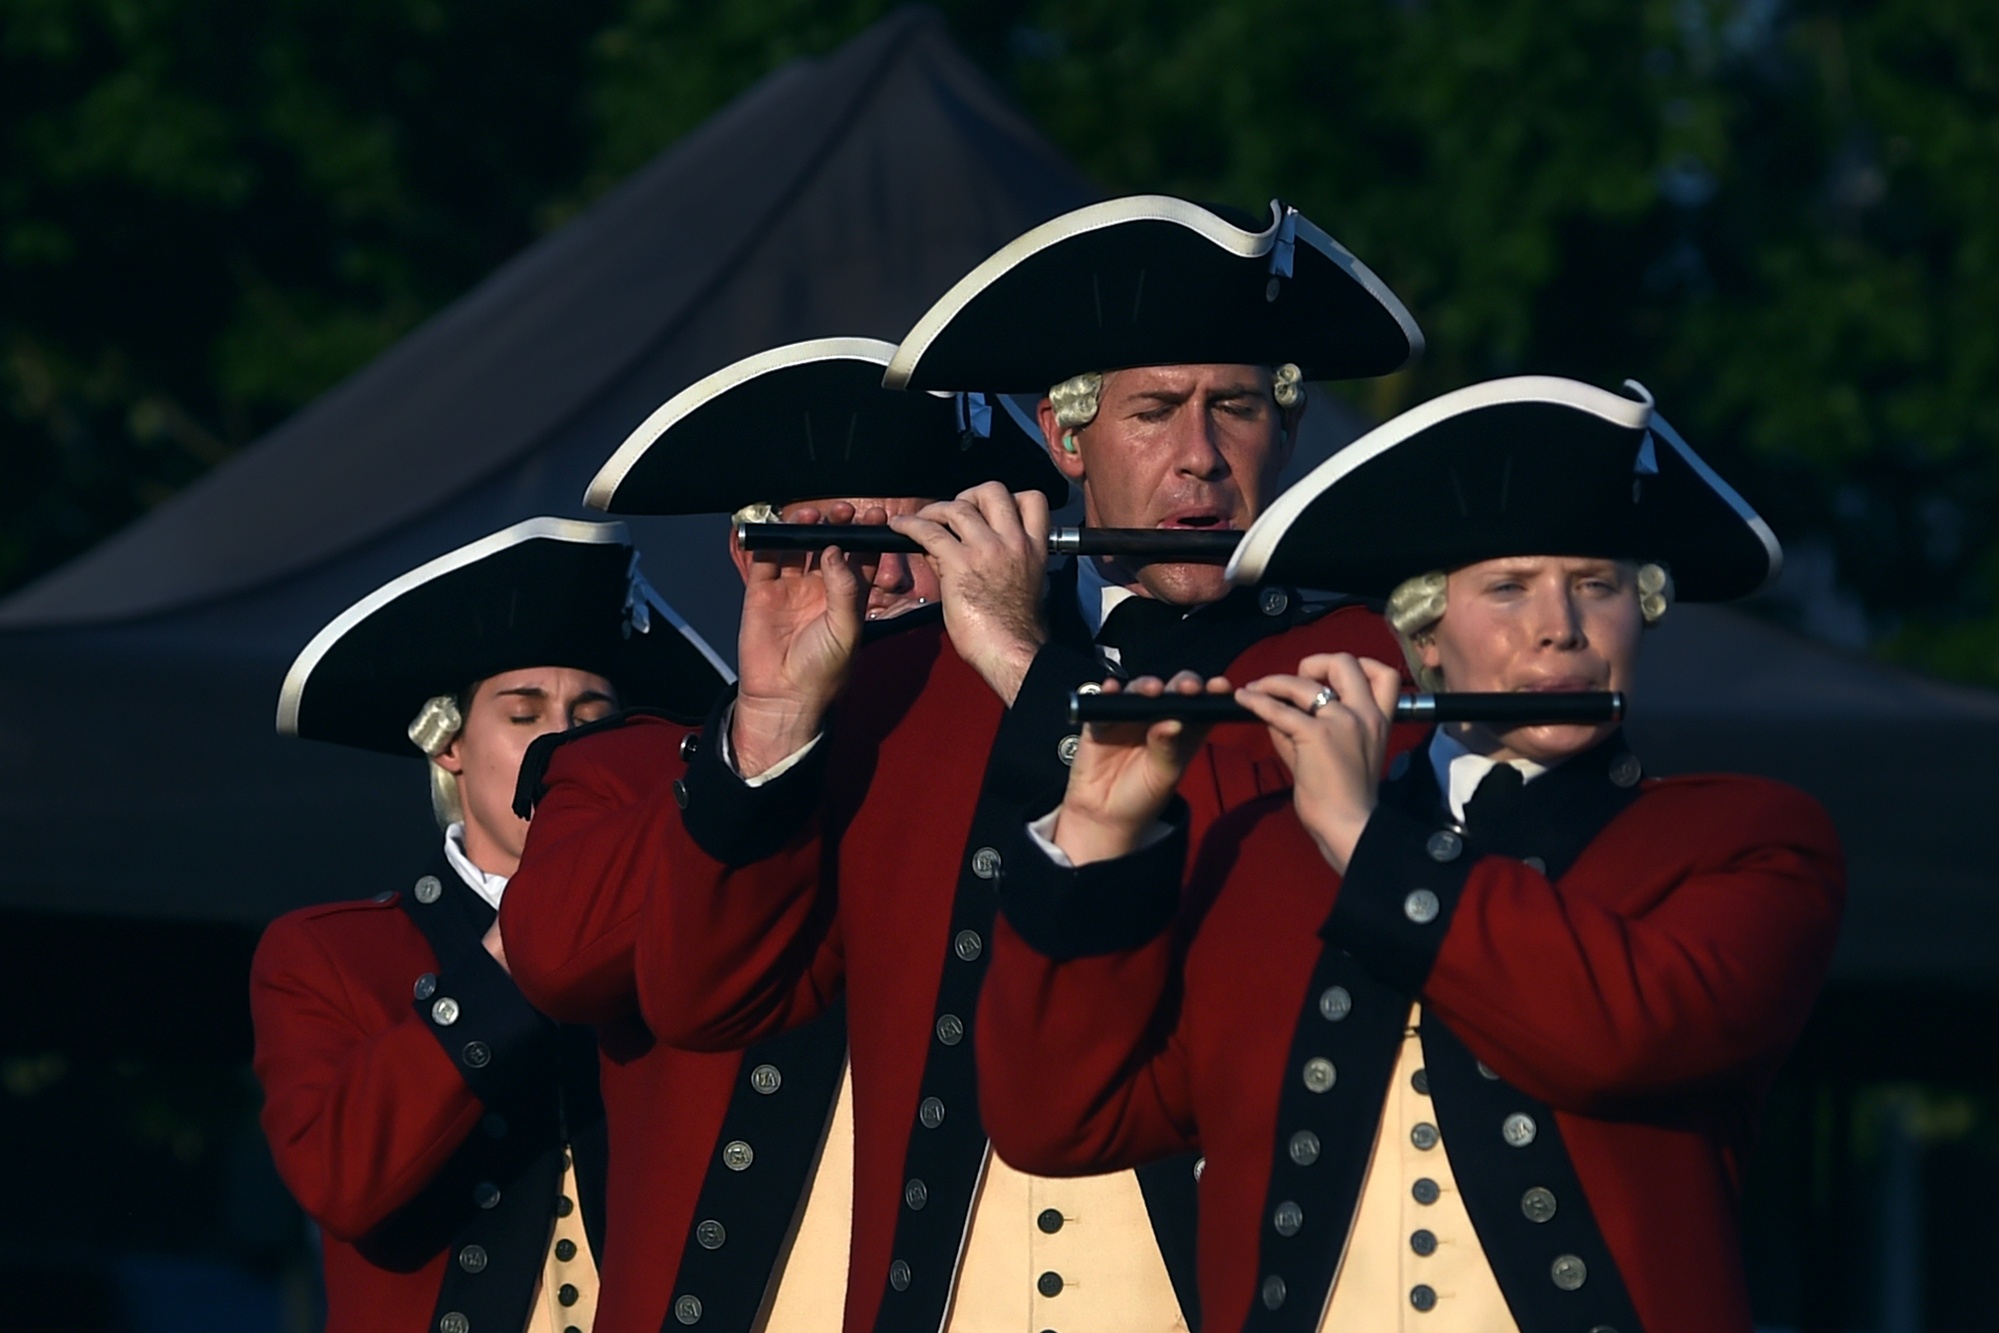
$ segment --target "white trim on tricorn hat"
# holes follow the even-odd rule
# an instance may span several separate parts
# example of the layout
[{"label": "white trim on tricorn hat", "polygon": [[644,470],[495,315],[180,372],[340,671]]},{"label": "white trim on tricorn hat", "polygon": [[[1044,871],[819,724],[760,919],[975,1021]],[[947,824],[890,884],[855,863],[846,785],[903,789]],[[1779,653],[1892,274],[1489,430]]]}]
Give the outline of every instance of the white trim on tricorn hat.
[{"label": "white trim on tricorn hat", "polygon": [[583,500],[587,506],[608,512],[653,514],[728,513],[750,503],[851,496],[947,497],[988,479],[1002,480],[1013,490],[1041,489],[1060,504],[1068,485],[1048,460],[1039,433],[1013,412],[997,412],[984,393],[896,394],[882,389],[879,376],[894,352],[894,345],[867,337],[814,339],[766,350],[714,371],[671,397],[634,429],[593,478]]},{"label": "white trim on tricorn hat", "polygon": [[1245,586],[1272,579],[1383,597],[1402,580],[1424,572],[1512,554],[1602,555],[1654,560],[1670,568],[1680,600],[1728,600],[1766,587],[1781,569],[1782,551],[1769,525],[1655,412],[1649,393],[1631,381],[1639,400],[1559,377],[1523,376],[1475,384],[1409,409],[1339,451],[1277,498],[1247,531],[1224,572]]},{"label": "white trim on tricorn hat", "polygon": [[[1271,200],[1269,223],[1260,230],[1241,226],[1206,206],[1168,195],[1137,195],[1093,204],[1043,223],[1009,243],[962,278],[918,320],[896,350],[883,382],[890,388],[941,390],[977,383],[1004,392],[1039,393],[1074,374],[1143,365],[1210,362],[1299,365],[1306,379],[1358,378],[1391,373],[1422,352],[1425,340],[1412,315],[1381,279],[1331,236],[1282,200]],[[1180,321],[1178,327],[1148,327],[1138,314],[1164,308]],[[1301,271],[1299,253],[1326,261]],[[1064,320],[1078,320],[1082,331],[1069,337]]]},{"label": "white trim on tricorn hat", "polygon": [[[526,666],[576,666],[606,674],[627,704],[656,704],[694,718],[734,675],[726,663],[646,581],[624,524],[541,517],[525,520],[428,561],[365,595],[322,628],[296,657],[281,686],[276,719],[278,732],[416,757],[405,728],[431,695],[456,692],[477,677]],[[538,660],[512,661],[502,634],[479,646],[455,641],[449,629],[450,602],[475,594],[481,572],[506,555],[536,561],[524,548],[545,549],[541,562],[573,561],[580,552],[612,548],[574,570],[598,586],[564,586],[548,599],[551,615],[589,614],[566,643],[527,633],[531,646],[518,650]],[[356,646],[364,626],[378,631],[395,644],[391,661],[380,661],[380,648]],[[510,587],[506,613],[519,615],[520,590]],[[654,617],[666,623],[670,633],[655,632]]]}]

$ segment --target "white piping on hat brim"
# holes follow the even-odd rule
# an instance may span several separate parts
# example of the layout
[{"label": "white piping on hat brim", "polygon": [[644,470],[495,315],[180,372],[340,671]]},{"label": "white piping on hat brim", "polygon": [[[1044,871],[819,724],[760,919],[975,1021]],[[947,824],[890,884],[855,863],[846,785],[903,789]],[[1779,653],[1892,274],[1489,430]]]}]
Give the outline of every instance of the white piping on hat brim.
[{"label": "white piping on hat brim", "polygon": [[[1224,571],[1228,580],[1243,586],[1259,583],[1284,533],[1312,502],[1345,476],[1414,436],[1469,411],[1516,403],[1541,403],[1570,407],[1632,429],[1643,429],[1653,421],[1651,405],[1574,380],[1550,376],[1521,376],[1483,382],[1449,392],[1400,414],[1341,449],[1284,492],[1249,527]],[[1676,446],[1691,457],[1683,443]]]},{"label": "white piping on hat brim", "polygon": [[[294,660],[281,687],[276,720],[280,735],[298,736],[298,715],[306,683],[321,660],[348,632],[386,606],[433,580],[530,540],[547,539],[586,545],[632,545],[628,528],[621,522],[597,522],[544,516],[527,519],[440,556],[388,582],[354,603],[320,630]],[[733,683],[735,676],[707,642],[671,608],[655,600],[649,604],[666,615],[675,628]]]},{"label": "white piping on hat brim", "polygon": [[1747,502],[1744,498],[1695,453],[1672,426],[1655,412],[1650,423],[1653,433],[1664,441],[1718,494],[1755,534],[1765,549],[1768,564],[1766,576],[1748,595],[1763,591],[1772,585],[1782,573],[1784,559],[1782,547],[1772,528]]},{"label": "white piping on hat brim", "polygon": [[586,507],[608,512],[615,502],[617,490],[632,469],[672,427],[704,405],[730,391],[761,376],[783,368],[829,360],[853,360],[886,367],[896,348],[882,340],[856,337],[837,337],[803,341],[773,348],[734,362],[700,379],[666,401],[633,430],[592,479],[583,498]]},{"label": "white piping on hat brim", "polygon": [[[894,351],[884,377],[884,388],[906,389],[922,357],[948,324],[999,278],[1029,258],[1057,244],[1091,232],[1136,221],[1164,221],[1181,225],[1226,251],[1248,260],[1269,254],[1275,243],[1285,210],[1280,201],[1272,199],[1270,224],[1260,232],[1247,232],[1197,204],[1171,195],[1140,195],[1105,201],[1072,211],[1029,230],[980,263],[925,312]],[[1424,339],[1411,314],[1373,272],[1323,230],[1298,213],[1294,237],[1315,248],[1348,273],[1395,317],[1409,341],[1411,359],[1424,348]]]}]

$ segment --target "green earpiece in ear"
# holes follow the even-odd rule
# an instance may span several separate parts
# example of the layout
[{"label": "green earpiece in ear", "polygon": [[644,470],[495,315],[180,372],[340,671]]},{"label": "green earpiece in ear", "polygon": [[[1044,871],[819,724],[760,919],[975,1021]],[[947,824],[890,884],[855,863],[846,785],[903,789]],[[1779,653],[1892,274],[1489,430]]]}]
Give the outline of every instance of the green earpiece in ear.
[{"label": "green earpiece in ear", "polygon": [[1073,455],[1078,452],[1073,431],[1065,431],[1062,437],[1062,447],[1065,452]]}]

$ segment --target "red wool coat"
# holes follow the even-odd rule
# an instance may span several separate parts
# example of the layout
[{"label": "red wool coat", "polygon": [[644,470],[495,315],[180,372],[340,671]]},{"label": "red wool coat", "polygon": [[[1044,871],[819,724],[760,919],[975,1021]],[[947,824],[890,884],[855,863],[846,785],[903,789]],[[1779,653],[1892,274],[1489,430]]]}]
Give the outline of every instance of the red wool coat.
[{"label": "red wool coat", "polygon": [[[750,790],[706,751],[684,785],[685,832],[655,817],[653,850],[634,864],[651,876],[673,878],[673,892],[650,895],[638,947],[638,988],[648,1022],[662,1040],[713,1050],[741,1046],[810,1020],[844,993],[848,1011],[856,1118],[855,1215],[846,1325],[850,1330],[938,1326],[986,1141],[977,1119],[968,1030],[992,924],[993,883],[1007,872],[995,849],[1032,803],[1051,808],[1066,778],[1063,695],[1105,673],[1092,651],[1063,637],[1043,649],[1010,711],[955,653],[939,624],[901,632],[866,649],[825,739],[807,762],[765,786]],[[1267,590],[1261,603],[1246,593],[1164,646],[1159,666],[1191,666],[1245,680],[1294,667],[1309,652],[1348,651],[1396,662],[1398,648],[1377,615],[1351,606],[1312,618],[1291,597]],[[1182,786],[1196,830],[1287,780],[1261,726],[1217,729]],[[920,1216],[904,1196],[909,1179],[928,1182]]]},{"label": "red wool coat", "polygon": [[[1193,930],[1136,929],[1113,941],[1076,924],[1077,905],[1156,922],[1155,899],[1178,894],[1186,843],[1070,872],[1027,859],[1007,881],[978,1031],[983,1112],[997,1151],[1023,1169],[1049,1174],[1099,1172],[1198,1147],[1208,1157],[1200,1188],[1200,1278],[1207,1329],[1313,1327],[1335,1273],[1410,998],[1420,999],[1427,1087],[1481,1244],[1523,1333],[1595,1327],[1695,1333],[1751,1328],[1736,1225],[1740,1177],[1760,1096],[1805,1019],[1829,962],[1843,897],[1844,863],[1828,816],[1802,792],[1748,776],[1698,776],[1633,785],[1639,769],[1615,742],[1531,782],[1491,837],[1449,825],[1422,755],[1385,793],[1342,884],[1281,796],[1252,804],[1207,832],[1187,885]],[[1523,1187],[1549,1188],[1560,1209],[1524,1216]],[[1300,1199],[1279,1235],[1272,1208]],[[1556,1279],[1556,1256],[1587,1259]]]},{"label": "red wool coat", "polygon": [[461,1313],[475,1327],[522,1326],[543,1264],[555,1215],[562,1144],[575,1145],[577,1199],[594,1246],[601,1235],[602,1139],[589,1034],[554,1025],[531,1008],[478,943],[493,914],[441,858],[406,900],[397,892],[293,912],[269,926],[253,961],[250,991],[256,1038],[254,1067],[266,1096],[261,1120],[282,1179],[323,1231],[329,1333],[426,1333],[445,1311]]},{"label": "red wool coat", "polygon": [[[682,747],[691,731],[656,716],[627,715],[540,741],[523,777],[534,815],[523,860],[505,895],[499,919],[514,980],[538,1008],[566,1022],[598,1024],[610,1165],[596,1333],[649,1333],[677,1325],[674,1312],[699,1310],[702,1329],[746,1330],[751,1326],[818,1149],[844,1057],[845,1037],[837,1015],[754,1051],[690,1052],[659,1043],[639,1016],[633,963],[640,913],[648,893],[666,891],[668,877],[657,874],[658,833],[680,827],[671,789],[687,768]],[[735,1140],[755,1145],[755,1170],[733,1171],[719,1161],[721,1147]],[[715,1249],[691,1241],[696,1221],[719,1222],[728,1240]],[[780,1071],[775,1091],[750,1087],[749,1074],[760,1067]]]}]

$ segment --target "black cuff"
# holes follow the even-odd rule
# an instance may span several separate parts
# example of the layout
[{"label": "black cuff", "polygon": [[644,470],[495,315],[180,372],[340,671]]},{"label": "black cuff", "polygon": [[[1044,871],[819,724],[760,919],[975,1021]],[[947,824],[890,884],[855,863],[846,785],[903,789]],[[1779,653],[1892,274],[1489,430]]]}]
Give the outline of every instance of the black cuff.
[{"label": "black cuff", "polygon": [[724,723],[736,694],[727,690],[710,715],[689,764],[688,774],[673,785],[689,837],[712,859],[732,867],[748,865],[776,854],[799,835],[815,811],[824,780],[830,736],[823,733],[810,752],[783,774],[753,788],[723,760]]},{"label": "black cuff", "polygon": [[1057,961],[1130,951],[1147,945],[1168,927],[1177,912],[1188,844],[1189,810],[1177,795],[1163,816],[1173,826],[1170,835],[1127,856],[1074,868],[1059,866],[1032,838],[1025,825],[1035,816],[1023,814],[1007,853],[998,893],[1000,909],[1021,938],[1040,954]]},{"label": "black cuff", "polygon": [[545,774],[555,752],[561,746],[597,733],[618,728],[639,717],[654,717],[672,721],[670,715],[658,708],[636,707],[613,712],[600,719],[559,732],[549,733],[535,739],[525,753],[517,781],[513,804],[514,813],[521,819],[531,819],[534,810],[547,795]]},{"label": "black cuff", "polygon": [[1331,915],[1322,930],[1323,938],[1357,958],[1376,978],[1404,995],[1417,995],[1431,971],[1475,859],[1457,834],[1437,828],[1383,805],[1372,813],[1350,860]]},{"label": "black cuff", "polygon": [[559,1028],[531,1006],[507,974],[482,947],[443,964],[439,972],[418,979],[414,1009],[476,1095],[490,1107],[503,1104],[525,1085],[545,1080],[548,1056],[554,1052]]},{"label": "black cuff", "polygon": [[1081,729],[1068,723],[1068,697],[1080,684],[1098,685],[1109,672],[1096,656],[1050,642],[1039,649],[1012,704],[1003,717],[991,750],[994,763],[1004,765],[1005,771],[993,775],[1003,784],[999,789],[1045,812],[1059,802],[1069,774],[1064,754],[1073,754],[1073,739]]}]

